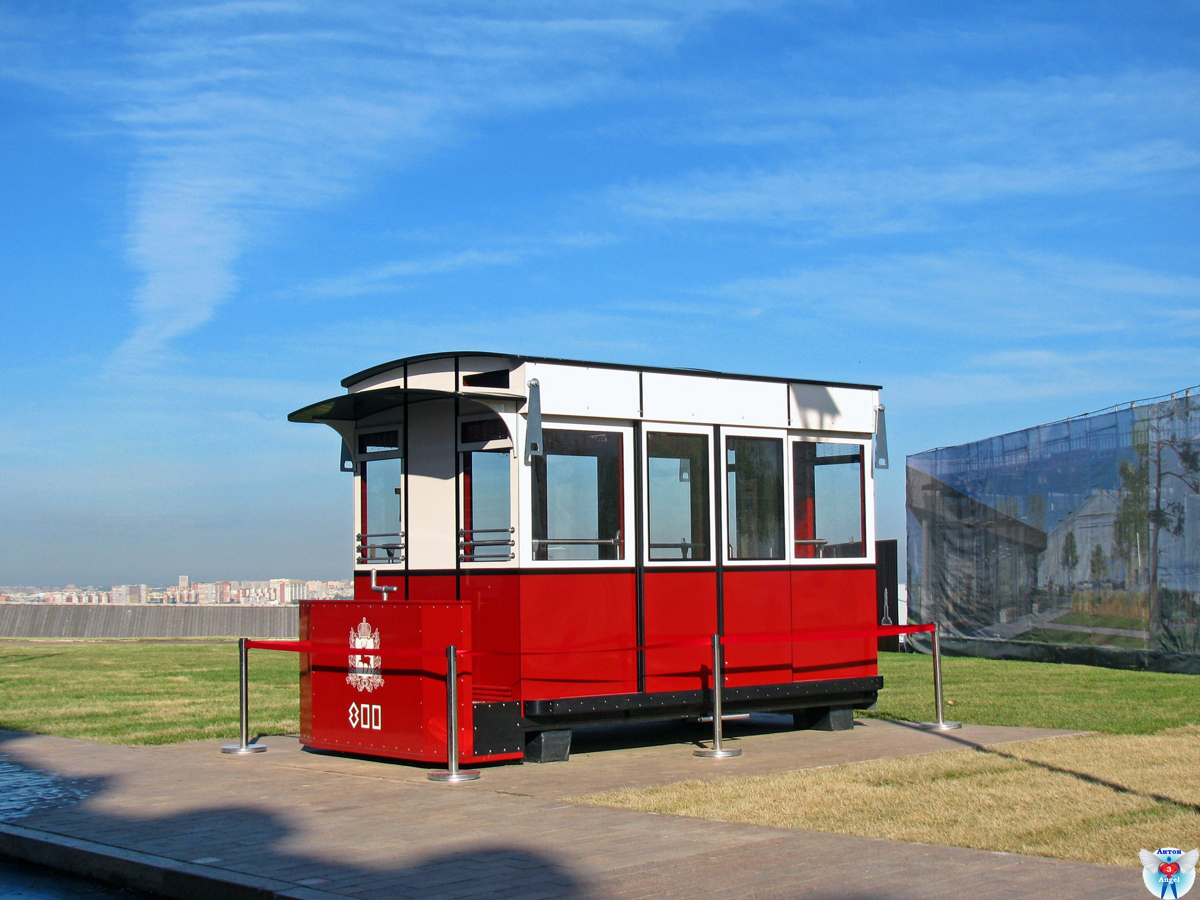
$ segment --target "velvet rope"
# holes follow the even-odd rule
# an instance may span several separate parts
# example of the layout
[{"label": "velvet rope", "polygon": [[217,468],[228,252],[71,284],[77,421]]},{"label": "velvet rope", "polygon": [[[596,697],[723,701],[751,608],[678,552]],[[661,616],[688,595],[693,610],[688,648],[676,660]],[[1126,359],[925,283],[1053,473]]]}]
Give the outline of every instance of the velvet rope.
[{"label": "velvet rope", "polygon": [[[764,633],[722,636],[721,644],[782,643],[794,643],[855,638],[874,638],[919,633],[932,633],[938,626],[931,624],[924,625],[882,626],[866,629],[808,632],[799,632],[787,634]],[[711,637],[682,637],[664,642],[637,646],[512,651],[474,650],[458,650],[456,655],[460,658],[479,656],[553,656],[583,653],[606,653],[706,647],[711,646]],[[342,656],[355,649],[344,645],[322,644],[311,641],[246,640],[246,648],[305,653],[321,656],[330,655]],[[356,654],[394,658],[432,658],[445,656],[445,649],[402,649],[360,648]]]}]

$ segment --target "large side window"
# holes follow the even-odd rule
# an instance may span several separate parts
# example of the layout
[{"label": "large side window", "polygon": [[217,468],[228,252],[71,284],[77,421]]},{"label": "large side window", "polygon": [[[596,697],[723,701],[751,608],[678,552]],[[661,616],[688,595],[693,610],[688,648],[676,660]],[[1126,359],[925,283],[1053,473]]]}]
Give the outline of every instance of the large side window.
[{"label": "large side window", "polygon": [[360,485],[360,531],[357,537],[357,558],[359,563],[398,563],[404,560],[404,547],[402,489],[403,464],[399,430],[391,430],[360,435],[358,442]]},{"label": "large side window", "polygon": [[776,560],[785,558],[783,443],[782,439],[728,436],[726,440],[726,452],[729,558],[737,560]]},{"label": "large side window", "polygon": [[795,529],[794,534],[796,558],[861,558],[865,556],[865,527],[863,511],[863,446],[825,442],[794,442],[793,447]]},{"label": "large side window", "polygon": [[648,547],[650,560],[709,560],[713,558],[710,538],[708,441],[705,435],[649,432],[646,436],[649,534]]},{"label": "large side window", "polygon": [[475,451],[462,453],[463,473],[463,530],[460,540],[461,558],[466,561],[510,560],[513,555],[510,496],[511,451],[506,449],[495,451]]},{"label": "large side window", "polygon": [[623,515],[622,456],[622,434],[618,432],[548,429],[543,430],[544,455],[532,459],[533,555],[534,560],[616,560],[624,558],[624,540],[621,530]]}]

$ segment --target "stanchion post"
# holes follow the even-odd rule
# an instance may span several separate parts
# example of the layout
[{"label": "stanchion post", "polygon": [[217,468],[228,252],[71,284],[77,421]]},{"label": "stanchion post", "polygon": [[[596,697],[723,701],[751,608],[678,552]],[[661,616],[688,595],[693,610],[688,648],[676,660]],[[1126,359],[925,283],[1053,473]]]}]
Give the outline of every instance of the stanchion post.
[{"label": "stanchion post", "polygon": [[920,728],[927,730],[934,730],[941,731],[958,729],[962,727],[962,723],[957,721],[948,721],[944,720],[940,635],[940,626],[935,623],[932,634],[933,654],[934,688],[934,697],[936,714],[937,718],[936,722],[926,722],[918,723]]},{"label": "stanchion post", "polygon": [[727,758],[741,756],[742,749],[724,748],[722,744],[722,711],[723,665],[720,635],[712,634],[713,663],[712,671],[713,719],[714,735],[712,748],[699,748],[694,751],[694,756],[709,758]]},{"label": "stanchion post", "polygon": [[453,783],[478,780],[481,774],[475,770],[459,770],[457,674],[457,649],[455,645],[449,645],[446,650],[447,666],[446,694],[447,698],[447,770],[428,772],[427,777],[430,781]]},{"label": "stanchion post", "polygon": [[265,752],[267,748],[263,745],[249,743],[248,736],[248,650],[246,638],[240,638],[238,642],[239,658],[239,690],[240,724],[240,743],[236,745],[226,745],[221,748],[222,753],[229,754],[242,755]]}]

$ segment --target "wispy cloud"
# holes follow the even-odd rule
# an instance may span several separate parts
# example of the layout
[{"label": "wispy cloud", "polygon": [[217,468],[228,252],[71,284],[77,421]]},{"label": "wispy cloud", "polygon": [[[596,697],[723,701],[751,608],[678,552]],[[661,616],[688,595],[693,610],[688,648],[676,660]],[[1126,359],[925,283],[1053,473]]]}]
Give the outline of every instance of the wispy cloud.
[{"label": "wispy cloud", "polygon": [[1056,408],[1055,417],[1081,414],[1101,407],[1188,386],[1197,380],[1193,354],[1189,348],[1132,346],[1125,348],[1080,349],[1073,351],[1004,351],[973,356],[952,367],[944,366],[922,373],[901,373],[888,380],[889,395],[904,398],[907,406],[914,411],[934,411],[945,420],[945,410],[957,408],[985,420],[1001,405],[1016,411],[1013,428],[1039,424],[1029,419],[1031,409]]},{"label": "wispy cloud", "polygon": [[462,268],[511,264],[520,260],[525,254],[516,250],[487,252],[475,250],[468,250],[425,259],[398,260],[342,276],[320,280],[304,291],[315,297],[353,297],[362,295],[403,289],[413,280],[420,277],[448,273]]},{"label": "wispy cloud", "polygon": [[811,319],[870,322],[948,335],[971,335],[976,339],[1007,335],[1024,339],[1127,333],[1143,330],[1174,334],[1200,304],[1200,278],[1094,259],[1027,251],[976,250],[942,253],[854,256],[829,266],[796,269],[777,276],[730,281],[703,292],[713,314],[784,309]]},{"label": "wispy cloud", "polygon": [[[647,2],[627,10],[596,2],[577,4],[568,12],[536,2],[449,8],[437,3],[331,2],[297,3],[280,0],[237,0],[144,8],[128,20],[117,14],[68,21],[2,24],[0,37],[23,51],[4,73],[87,97],[93,114],[79,129],[113,128],[130,141],[136,161],[129,179],[128,255],[143,279],[134,301],[136,325],[117,355],[122,364],[152,359],[172,341],[205,323],[238,289],[237,263],[249,244],[285,211],[314,206],[356,188],[363,176],[381,167],[402,165],[462,135],[474,122],[515,110],[569,104],[620,84],[623,65],[641,53],[670,49],[695,22],[740,2]],[[55,39],[71,34],[82,53],[69,59]]]},{"label": "wispy cloud", "polygon": [[1078,196],[1105,191],[1178,191],[1180,174],[1187,172],[1194,192],[1200,157],[1194,134],[1200,123],[1200,72],[1174,70],[974,85],[888,88],[866,97],[820,92],[810,96],[783,95],[777,84],[755,99],[747,89],[711,83],[694,116],[678,115],[661,124],[641,126],[666,142],[719,146],[738,145],[754,150],[761,161],[720,169],[701,169],[660,181],[642,181],[611,191],[610,199],[620,210],[651,219],[765,224],[838,237],[928,230],[956,222],[955,216],[970,205],[1014,199]]},{"label": "wispy cloud", "polygon": [[1088,155],[1074,160],[1043,159],[1015,165],[973,163],[934,168],[877,166],[854,169],[825,165],[746,174],[696,175],[675,184],[634,190],[624,205],[632,213],[651,217],[727,222],[818,223],[837,233],[889,232],[924,228],[939,210],[999,199],[1067,194],[1114,188],[1128,188],[1147,176],[1166,175],[1200,167],[1200,153],[1175,142],[1161,142]]}]

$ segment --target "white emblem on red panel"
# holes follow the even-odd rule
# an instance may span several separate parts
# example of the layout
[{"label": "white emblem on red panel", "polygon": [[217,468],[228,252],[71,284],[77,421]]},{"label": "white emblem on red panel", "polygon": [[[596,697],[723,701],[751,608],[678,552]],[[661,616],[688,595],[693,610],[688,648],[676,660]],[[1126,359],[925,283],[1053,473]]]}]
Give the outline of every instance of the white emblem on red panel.
[{"label": "white emblem on red panel", "polygon": [[380,633],[378,629],[373,630],[365,618],[350,633],[350,649],[347,682],[357,690],[370,692],[384,684],[384,679],[381,673],[381,656],[365,654],[361,652],[380,649]]}]

